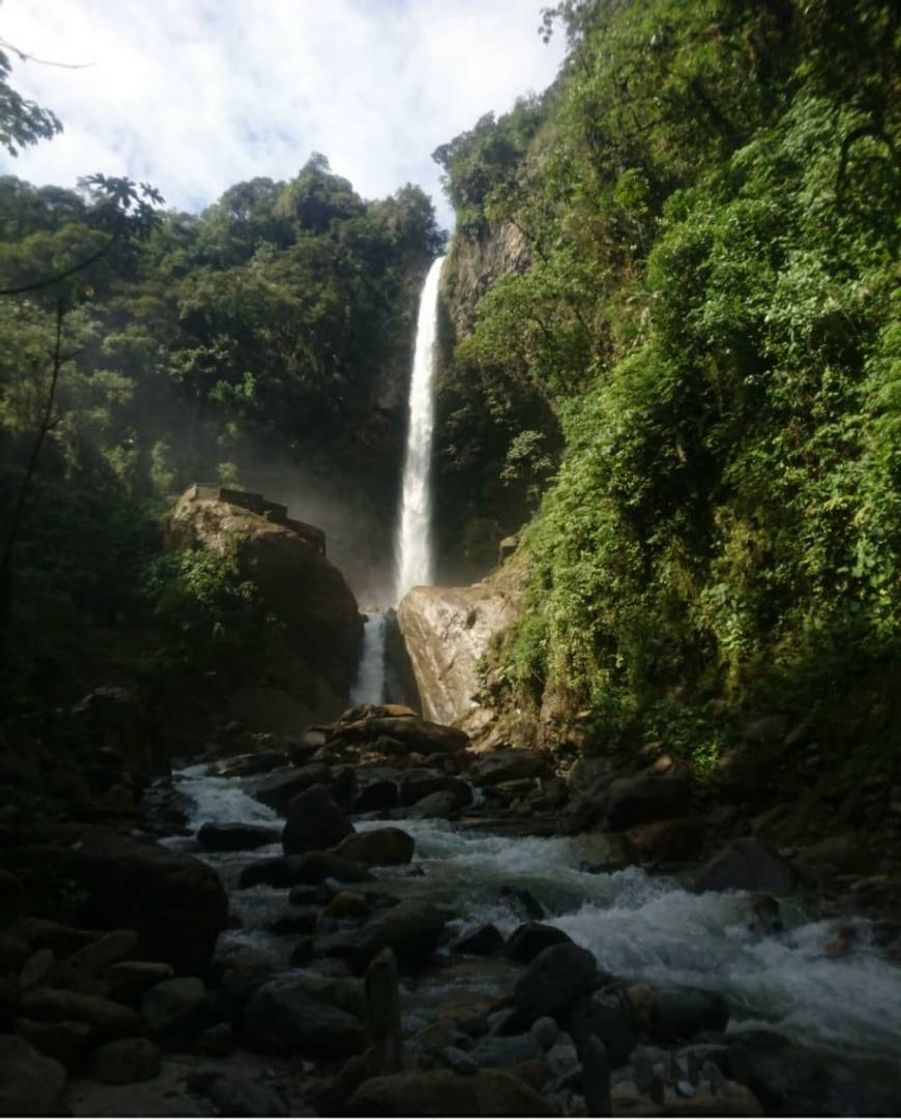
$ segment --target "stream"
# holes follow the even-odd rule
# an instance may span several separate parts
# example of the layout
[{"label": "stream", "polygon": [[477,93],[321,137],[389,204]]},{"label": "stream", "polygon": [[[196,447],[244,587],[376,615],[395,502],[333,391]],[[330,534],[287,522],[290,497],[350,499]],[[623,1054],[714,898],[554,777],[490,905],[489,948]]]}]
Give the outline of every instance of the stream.
[{"label": "stream", "polygon": [[[506,936],[527,918],[517,900],[500,894],[503,886],[526,888],[545,907],[545,923],[558,927],[594,954],[602,969],[619,977],[655,985],[687,985],[722,992],[733,1010],[728,1031],[772,1030],[850,1070],[862,1062],[896,1070],[901,1029],[901,971],[874,946],[867,921],[810,920],[799,899],[782,900],[783,933],[762,935],[752,931],[750,897],[743,892],[693,894],[672,877],[651,876],[636,866],[602,875],[580,870],[580,864],[609,858],[600,836],[520,838],[467,830],[440,820],[392,820],[415,839],[414,868],[378,868],[378,890],[397,896],[422,895],[454,912],[448,931],[455,934],[490,921]],[[265,960],[273,970],[286,970],[294,938],[269,934],[264,927],[286,908],[287,891],[263,886],[236,890],[239,871],[250,861],[282,853],[280,844],[240,853],[202,852],[192,834],[205,821],[278,825],[280,817],[246,793],[241,780],[209,776],[206,764],[178,771],[176,783],[193,805],[186,835],[167,838],[167,845],[196,854],[216,868],[226,886],[241,927],[221,935],[219,958]],[[404,1012],[411,1031],[430,1019],[430,1008],[466,980],[458,972],[449,985],[439,972],[404,984]],[[508,961],[481,962],[473,969],[472,983],[481,994],[503,995],[516,975]],[[825,951],[839,928],[855,924],[857,936],[846,954],[834,958]],[[357,830],[384,827],[384,821],[357,821]]]}]

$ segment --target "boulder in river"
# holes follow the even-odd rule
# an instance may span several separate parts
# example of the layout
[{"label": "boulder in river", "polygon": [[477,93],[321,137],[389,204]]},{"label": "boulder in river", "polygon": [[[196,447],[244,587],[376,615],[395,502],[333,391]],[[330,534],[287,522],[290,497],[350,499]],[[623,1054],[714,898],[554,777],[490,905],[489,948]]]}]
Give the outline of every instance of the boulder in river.
[{"label": "boulder in river", "polygon": [[392,948],[400,965],[408,968],[424,965],[435,951],[446,924],[445,914],[431,904],[419,899],[407,899],[392,907],[377,912],[362,926],[355,930],[338,933],[322,939],[316,949],[324,955],[344,957],[356,973],[362,972],[374,957],[385,948]]},{"label": "boulder in river", "polygon": [[470,768],[469,776],[475,785],[494,785],[505,782],[522,781],[547,776],[552,770],[551,761],[546,754],[533,750],[508,748],[496,750],[479,757]]},{"label": "boulder in river", "polygon": [[772,853],[756,839],[748,837],[737,840],[714,856],[702,870],[695,881],[695,888],[700,891],[742,890],[779,892],[792,889],[796,883],[796,877],[789,865]]},{"label": "boulder in river", "polygon": [[563,930],[537,922],[528,922],[519,926],[510,936],[505,946],[506,955],[519,963],[528,964],[543,951],[553,945],[562,944],[572,944],[572,939]]},{"label": "boulder in river", "polygon": [[545,948],[530,964],[517,981],[513,990],[514,1007],[524,1023],[529,1024],[546,1015],[555,1016],[564,1013],[578,996],[589,991],[598,972],[594,957],[589,951],[571,943],[563,943]]},{"label": "boulder in river", "polygon": [[605,810],[611,828],[617,831],[625,830],[646,821],[675,817],[684,814],[689,796],[688,782],[680,775],[639,774],[633,776],[616,779],[609,784],[606,791]]},{"label": "boulder in river", "polygon": [[408,863],[412,860],[415,844],[413,837],[399,828],[387,827],[355,833],[344,838],[334,850],[335,855],[366,866],[379,866]]},{"label": "boulder in river", "polygon": [[158,1047],[148,1039],[140,1038],[119,1039],[102,1045],[91,1054],[89,1073],[94,1080],[108,1084],[130,1084],[151,1079],[159,1074],[161,1067],[161,1053]]},{"label": "boulder in river", "polygon": [[255,861],[244,868],[239,877],[239,888],[249,888],[260,884],[278,887],[293,887],[299,885],[313,885],[321,883],[328,879],[334,879],[340,882],[351,883],[366,881],[375,878],[365,866],[347,860],[330,852],[309,851],[297,856],[275,857]]},{"label": "boulder in river", "polygon": [[400,743],[410,751],[425,755],[439,754],[464,750],[468,746],[469,738],[465,732],[459,729],[416,717],[382,717],[376,716],[345,724],[335,731],[336,739],[348,743],[373,743],[382,738],[387,738]]},{"label": "boulder in river", "polygon": [[354,828],[347,815],[333,800],[327,788],[322,785],[314,785],[292,799],[282,835],[282,843],[286,855],[293,855],[312,850],[324,850],[332,848],[354,832]]},{"label": "boulder in river", "polygon": [[246,785],[247,791],[254,799],[284,815],[292,799],[312,786],[319,785],[329,786],[332,779],[331,767],[322,762],[310,762],[300,767],[284,766]]},{"label": "boulder in river", "polygon": [[280,830],[262,825],[257,825],[240,822],[205,822],[198,831],[197,840],[201,847],[211,851],[240,851],[251,850],[278,842],[280,838]]}]

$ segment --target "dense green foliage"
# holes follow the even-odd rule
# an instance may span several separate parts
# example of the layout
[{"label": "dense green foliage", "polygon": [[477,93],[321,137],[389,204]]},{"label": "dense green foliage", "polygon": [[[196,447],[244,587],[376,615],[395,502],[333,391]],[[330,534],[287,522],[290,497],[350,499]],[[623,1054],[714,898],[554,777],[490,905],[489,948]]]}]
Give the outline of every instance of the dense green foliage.
[{"label": "dense green foliage", "polygon": [[[96,682],[123,674],[163,693],[176,677],[230,679],[263,671],[280,635],[232,567],[200,558],[163,557],[160,518],[183,487],[196,479],[239,483],[246,461],[283,461],[328,452],[336,470],[343,457],[365,457],[369,473],[394,479],[402,419],[379,414],[380,381],[406,374],[416,292],[425,268],[444,243],[428,197],[410,185],[386,199],[367,202],[316,153],[289,183],[262,178],[235,185],[200,216],[161,210],[161,198],[148,186],[92,175],[75,190],[30,185],[10,175],[0,178],[0,520],[4,528],[2,697],[5,709],[22,713],[73,698]],[[52,113],[19,98],[6,82],[7,60],[0,54],[0,139],[12,152],[59,130]]]},{"label": "dense green foliage", "polygon": [[[899,102],[895,69],[900,35],[894,8],[877,0],[830,3],[644,0],[616,4],[570,0],[547,16],[562,19],[571,45],[565,71],[521,160],[479,203],[496,232],[512,221],[528,238],[531,266],[496,283],[480,303],[474,333],[458,346],[449,380],[483,398],[545,398],[566,438],[560,469],[525,537],[531,572],[525,616],[500,661],[518,703],[563,698],[575,708],[590,704],[608,733],[691,723],[694,745],[716,743],[717,712],[757,703],[807,712],[847,694],[856,681],[884,671],[898,654],[898,562],[901,531],[901,340],[898,299]],[[452,198],[465,204],[483,152],[489,181],[511,122],[503,119],[453,143],[468,154],[449,164]]]}]

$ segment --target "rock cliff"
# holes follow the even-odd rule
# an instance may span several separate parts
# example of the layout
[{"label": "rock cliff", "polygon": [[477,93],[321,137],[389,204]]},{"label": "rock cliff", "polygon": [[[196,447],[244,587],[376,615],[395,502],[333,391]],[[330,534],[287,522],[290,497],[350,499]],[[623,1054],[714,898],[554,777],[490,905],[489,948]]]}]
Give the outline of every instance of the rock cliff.
[{"label": "rock cliff", "polygon": [[234,554],[241,577],[253,582],[274,614],[285,624],[287,642],[296,659],[285,668],[276,687],[249,689],[246,695],[233,698],[236,716],[251,716],[256,724],[267,714],[278,723],[296,725],[304,718],[327,718],[343,708],[356,672],[363,635],[363,621],[355,599],[341,572],[324,556],[325,540],[317,529],[289,520],[279,506],[260,513],[245,507],[260,496],[220,491],[218,497],[207,496],[207,488],[192,487],[182,496],[168,522],[167,545],[171,548],[200,548],[222,555]]},{"label": "rock cliff", "polygon": [[424,714],[430,719],[443,723],[456,723],[476,734],[491,724],[495,715],[481,695],[479,664],[491,641],[515,620],[519,608],[523,578],[522,565],[514,560],[486,579],[469,587],[446,588],[434,587],[414,587],[402,600],[398,609],[398,622],[406,643]]}]

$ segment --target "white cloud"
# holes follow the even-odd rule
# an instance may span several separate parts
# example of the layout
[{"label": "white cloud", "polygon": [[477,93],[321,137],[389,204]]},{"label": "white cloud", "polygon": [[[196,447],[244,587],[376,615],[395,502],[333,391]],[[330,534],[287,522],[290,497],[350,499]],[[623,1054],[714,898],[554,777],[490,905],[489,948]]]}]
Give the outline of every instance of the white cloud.
[{"label": "white cloud", "polygon": [[520,94],[543,89],[554,78],[563,52],[559,37],[546,47],[536,35],[542,0],[153,0],[7,0],[0,10],[0,36],[39,58],[94,64],[80,71],[17,62],[12,78],[17,89],[55,111],[65,125],[64,135],[29,149],[17,159],[0,158],[0,170],[37,182],[72,186],[78,176],[97,171],[149,180],[163,192],[169,205],[195,210],[211,202],[232,183],[258,175],[291,178],[314,149],[327,155],[334,170],[347,177],[364,197],[382,197],[411,180],[433,195],[445,225],[451,219],[429,154],[489,111],[504,112]]}]

